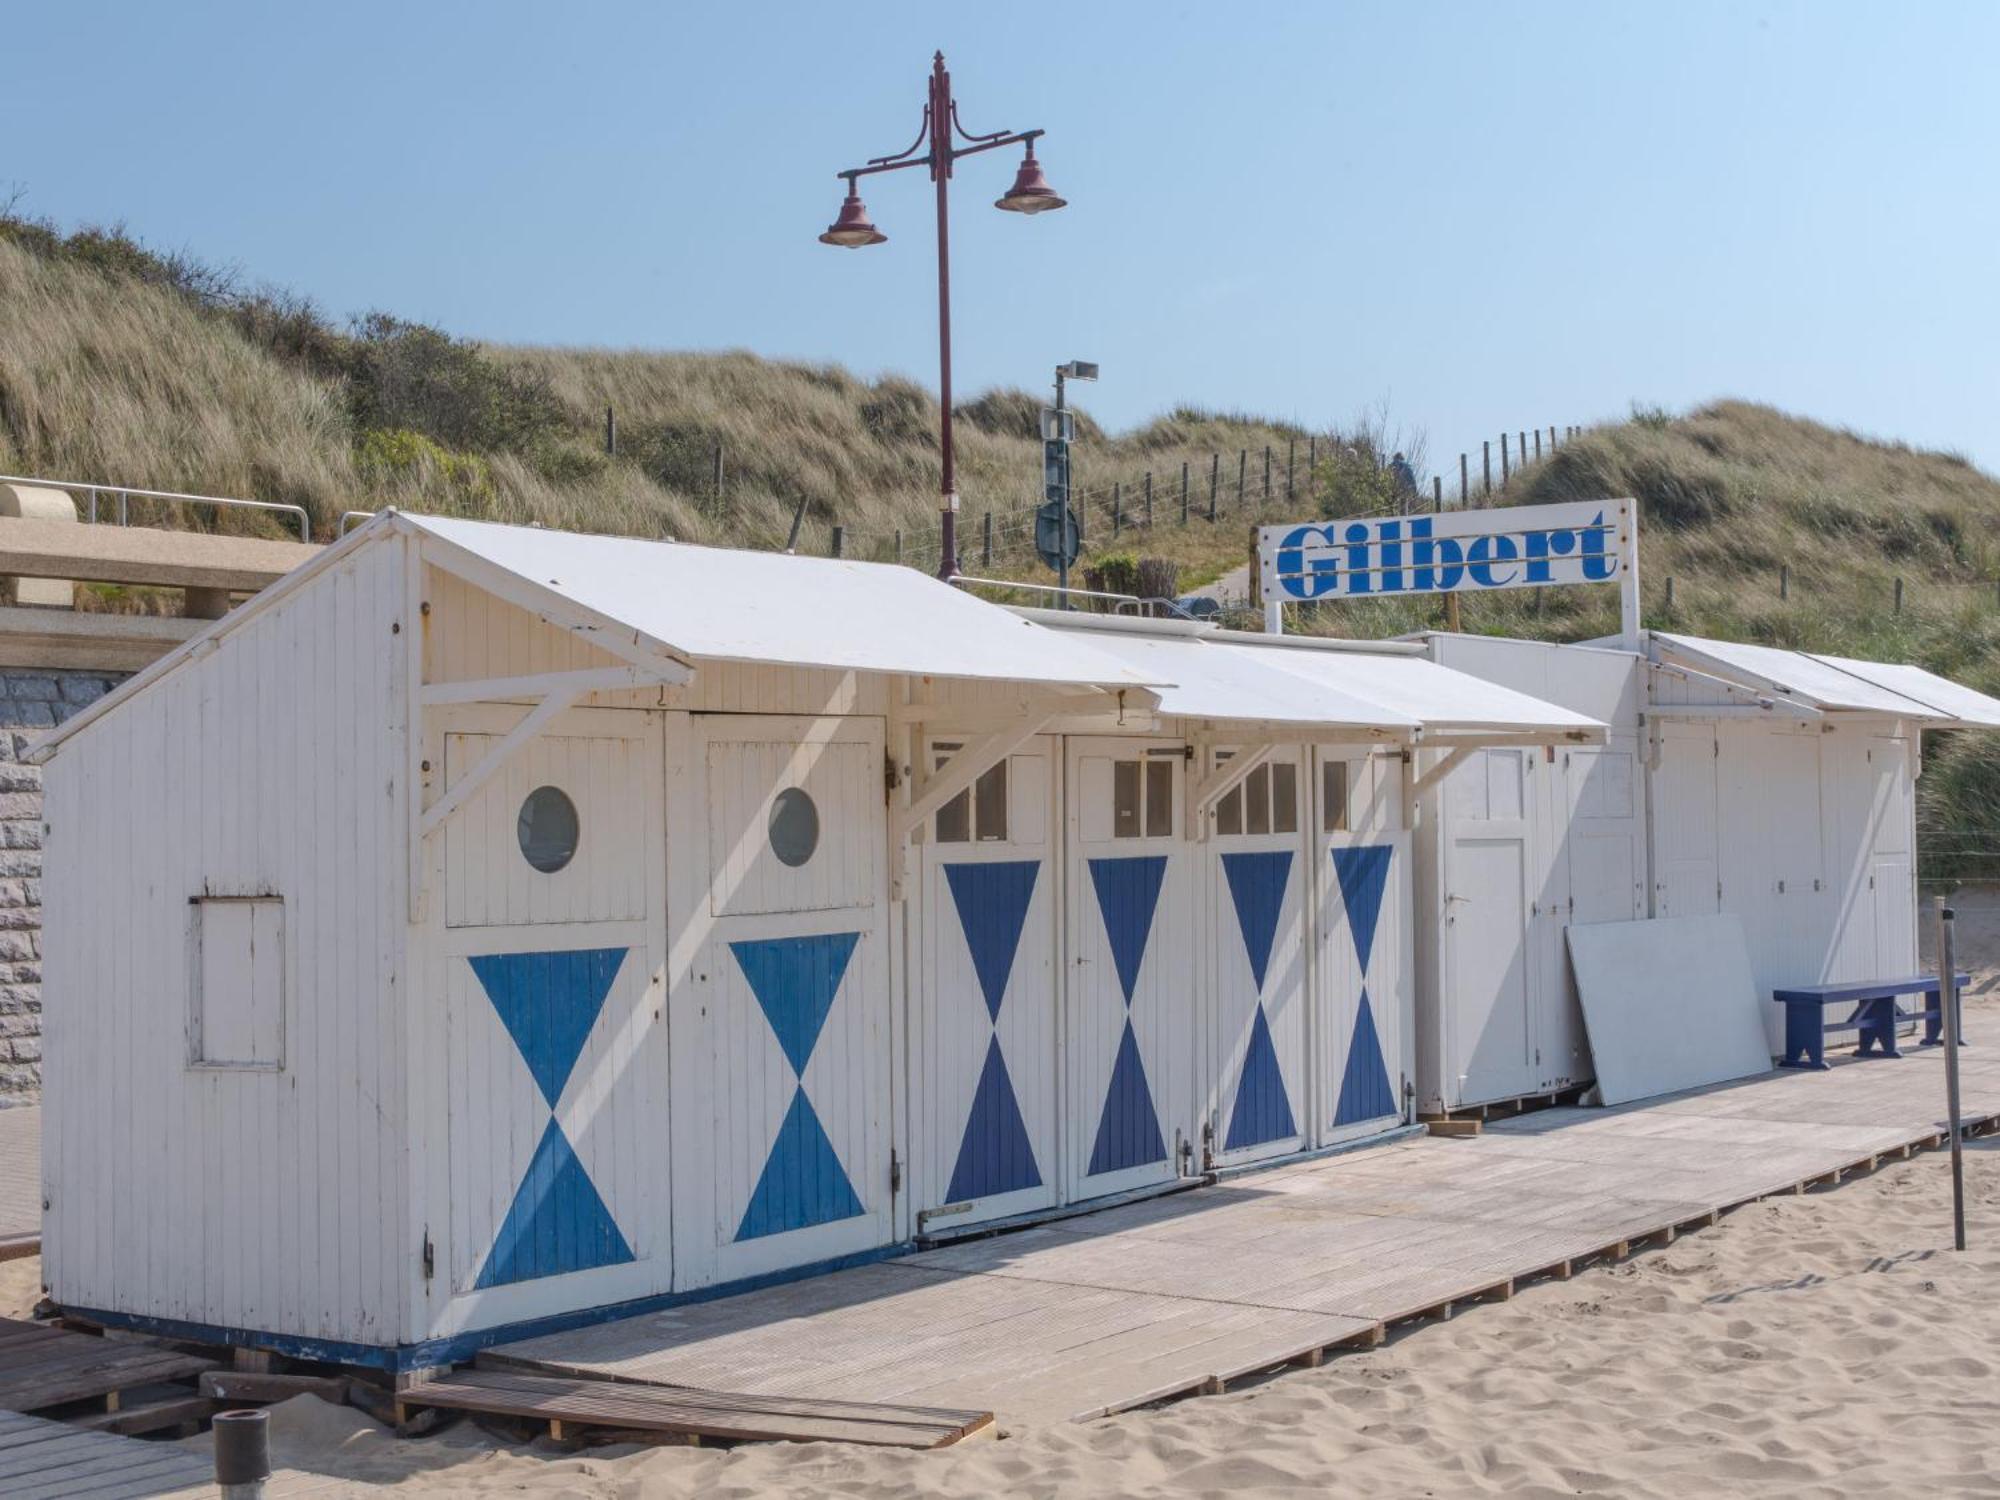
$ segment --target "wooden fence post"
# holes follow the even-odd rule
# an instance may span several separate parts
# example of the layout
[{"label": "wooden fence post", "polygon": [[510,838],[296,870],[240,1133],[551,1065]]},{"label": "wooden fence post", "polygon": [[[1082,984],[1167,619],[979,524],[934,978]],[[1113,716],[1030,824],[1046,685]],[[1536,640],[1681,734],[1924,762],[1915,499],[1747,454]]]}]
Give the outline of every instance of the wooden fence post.
[{"label": "wooden fence post", "polygon": [[1296,441],[1295,435],[1288,438],[1288,446],[1286,470],[1286,496],[1289,502],[1294,495],[1295,457]]},{"label": "wooden fence post", "polygon": [[1900,577],[1896,577],[1894,584],[1894,596],[1893,613],[1900,615],[1903,609],[1904,593],[1904,580]]},{"label": "wooden fence post", "polygon": [[990,569],[993,562],[993,516],[990,509],[983,513],[982,530],[982,567]]},{"label": "wooden fence post", "polygon": [[1180,525],[1186,526],[1189,519],[1190,479],[1190,466],[1188,461],[1183,461],[1181,468],[1180,501]]},{"label": "wooden fence post", "polygon": [[1267,505],[1272,498],[1271,482],[1272,478],[1271,453],[1270,445],[1266,444],[1263,451],[1263,501]]},{"label": "wooden fence post", "polygon": [[843,553],[844,537],[844,528],[836,524],[831,529],[831,540],[830,555],[835,558],[841,557]]},{"label": "wooden fence post", "polygon": [[1550,450],[1552,454],[1557,446],[1557,428],[1553,425],[1549,428]]},{"label": "wooden fence post", "polygon": [[1121,533],[1123,521],[1122,512],[1122,481],[1114,482],[1114,490],[1112,500],[1112,522],[1114,535]]},{"label": "wooden fence post", "polygon": [[1786,600],[1789,596],[1789,564],[1780,564],[1780,600]]},{"label": "wooden fence post", "polygon": [[1542,454],[1541,432],[1538,426],[1534,431],[1534,453],[1536,461],[1540,461]]},{"label": "wooden fence post", "polygon": [[1509,481],[1511,472],[1509,450],[1509,437],[1504,432],[1501,437],[1501,485],[1504,490]]},{"label": "wooden fence post", "polygon": [[1309,476],[1317,470],[1317,435],[1312,433],[1309,437],[1309,451],[1308,468]]},{"label": "wooden fence post", "polygon": [[719,440],[715,446],[713,458],[713,498],[718,501],[722,498],[724,487],[724,448]]},{"label": "wooden fence post", "polygon": [[1665,613],[1670,619],[1674,611],[1675,583],[1672,574],[1666,577],[1665,592]]},{"label": "wooden fence post", "polygon": [[1469,503],[1469,472],[1468,455],[1462,451],[1460,458],[1460,473],[1461,483],[1460,504],[1461,508],[1466,508]]},{"label": "wooden fence post", "polygon": [[1247,471],[1247,449],[1241,449],[1239,453],[1239,467],[1237,488],[1236,492],[1239,515],[1243,512],[1245,505],[1245,483]]},{"label": "wooden fence post", "polygon": [[1518,446],[1517,451],[1518,467],[1526,467],[1528,460],[1528,446],[1526,432],[1518,433]]},{"label": "wooden fence post", "polygon": [[1144,525],[1150,532],[1154,523],[1153,500],[1153,476],[1149,470],[1144,474],[1144,510],[1145,518]]},{"label": "wooden fence post", "polygon": [[1491,443],[1489,439],[1482,442],[1483,456],[1483,483],[1482,498],[1490,497],[1492,487]]},{"label": "wooden fence post", "polygon": [[607,405],[605,412],[605,451],[608,456],[616,457],[617,445],[617,432],[614,406]]},{"label": "wooden fence post", "polygon": [[894,536],[895,554],[895,561],[900,565],[904,560],[904,549],[903,534],[901,529],[897,529]]},{"label": "wooden fence post", "polygon": [[1219,462],[1219,452],[1211,452],[1211,478],[1207,519],[1212,523],[1216,521],[1218,516]]},{"label": "wooden fence post", "polygon": [[1433,508],[1434,512],[1442,512],[1442,476],[1433,475],[1434,485]]}]

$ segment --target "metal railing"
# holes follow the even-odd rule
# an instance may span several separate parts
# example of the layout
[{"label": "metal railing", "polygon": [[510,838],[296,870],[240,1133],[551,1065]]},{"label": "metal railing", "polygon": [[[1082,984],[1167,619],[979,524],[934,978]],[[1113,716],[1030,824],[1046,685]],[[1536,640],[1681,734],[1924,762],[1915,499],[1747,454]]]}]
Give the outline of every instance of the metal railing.
[{"label": "metal railing", "polygon": [[1134,595],[1014,580],[989,579],[960,574],[950,580],[954,585],[1023,590],[1057,596],[1059,607],[1070,599],[1089,599],[1113,601],[1111,613],[1119,615],[1143,614],[1150,609],[1164,610],[1171,616],[1198,623],[1200,619],[1176,601],[1163,597],[1146,598]]},{"label": "metal railing", "polygon": [[369,511],[351,510],[342,513],[338,519],[336,538],[344,537],[352,526],[373,517],[377,512]]},{"label": "metal railing", "polygon": [[[82,519],[92,524],[130,525],[130,500],[136,498],[228,509],[240,509],[282,513],[296,518],[302,543],[311,545],[310,518],[305,508],[294,504],[153,490],[126,486],[104,485],[20,476],[0,475],[0,483],[12,483],[71,492],[84,492],[88,497],[87,515]],[[100,517],[99,496],[116,498],[115,522]]]}]

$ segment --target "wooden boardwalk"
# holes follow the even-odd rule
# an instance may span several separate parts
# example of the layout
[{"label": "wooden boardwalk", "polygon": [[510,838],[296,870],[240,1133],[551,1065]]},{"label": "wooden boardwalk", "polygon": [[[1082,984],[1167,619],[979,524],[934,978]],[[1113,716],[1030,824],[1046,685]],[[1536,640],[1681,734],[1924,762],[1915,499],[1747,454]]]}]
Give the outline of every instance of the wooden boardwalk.
[{"label": "wooden boardwalk", "polygon": [[12,1500],[53,1500],[57,1497],[88,1496],[93,1500],[153,1500],[157,1497],[204,1496],[219,1493],[211,1483],[212,1462],[179,1446],[87,1431],[57,1422],[0,1410],[0,1493]]},{"label": "wooden boardwalk", "polygon": [[[1944,1092],[1939,1051],[1912,1047],[1902,1060],[1838,1063],[1830,1073],[1788,1072],[1612,1109],[1557,1108],[1493,1124],[1473,1139],[1420,1138],[1235,1178],[1220,1184],[745,1295],[503,1346],[480,1356],[481,1365],[780,1395],[990,1409],[1010,1425],[1094,1417],[1292,1362],[1317,1363],[1331,1347],[1379,1341],[1387,1324],[1513,1293],[1514,1283],[1664,1241],[1744,1202],[1862,1171],[1940,1140]],[[1989,1027],[1962,1056],[1967,1121],[2000,1117],[2000,1032]]]}]

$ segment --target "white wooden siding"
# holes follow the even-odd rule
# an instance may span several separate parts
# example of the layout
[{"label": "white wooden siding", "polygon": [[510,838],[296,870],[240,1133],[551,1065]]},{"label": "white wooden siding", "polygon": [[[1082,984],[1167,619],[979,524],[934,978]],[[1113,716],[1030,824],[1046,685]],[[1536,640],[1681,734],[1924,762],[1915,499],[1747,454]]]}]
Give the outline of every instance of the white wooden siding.
[{"label": "white wooden siding", "polygon": [[[659,796],[657,778],[648,778],[644,768],[657,765],[657,748],[622,734],[572,736],[551,730],[522,747],[456,813],[441,835],[445,848],[444,898],[448,927],[470,927],[636,920],[646,916],[646,885],[632,876],[646,860],[647,808]],[[579,814],[579,844],[571,862],[551,874],[538,871],[521,855],[517,828],[521,805],[533,790],[551,784],[567,790]],[[520,715],[517,709],[478,710],[479,732],[460,730],[444,737],[446,785],[475,763]]]},{"label": "white wooden siding", "polygon": [[[588,642],[441,570],[429,569],[426,576],[426,598],[432,605],[425,636],[425,679],[432,682],[485,679],[533,673],[620,665],[617,659]],[[701,712],[831,715],[885,713],[888,701],[886,679],[865,674],[727,662],[699,662],[694,680],[683,687],[600,694],[591,701],[604,706],[682,709]]]},{"label": "white wooden siding", "polygon": [[[408,825],[402,732],[403,550],[391,541],[362,549],[337,568],[232,630],[219,646],[145,688],[57,753],[46,769],[47,1233],[44,1266],[54,1297],[71,1305],[316,1337],[394,1343],[402,1332],[402,1274],[418,1253],[405,1216],[401,1009],[406,991],[404,837]],[[202,896],[281,896],[289,967],[283,1070],[188,1067],[189,901]]]},{"label": "white wooden siding", "polygon": [[[819,740],[810,721],[757,721],[767,738],[729,738],[726,726],[707,742],[709,907],[714,916],[741,916],[873,906],[880,881],[880,851],[876,840],[854,836],[851,828],[834,820],[854,818],[856,810],[881,805],[882,755],[879,745],[851,740]],[[775,854],[768,834],[775,798],[788,787],[803,790],[818,813],[820,841],[812,856],[799,866],[788,865]]]}]

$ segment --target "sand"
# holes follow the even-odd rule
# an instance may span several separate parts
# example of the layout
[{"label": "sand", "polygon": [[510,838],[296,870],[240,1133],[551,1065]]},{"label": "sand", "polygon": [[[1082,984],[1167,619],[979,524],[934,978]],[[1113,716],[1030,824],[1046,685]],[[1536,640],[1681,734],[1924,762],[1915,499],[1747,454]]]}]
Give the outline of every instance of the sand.
[{"label": "sand", "polygon": [[1463,1313],[1313,1371],[1291,1371],[1225,1396],[1193,1399],[1096,1423],[1025,1430],[1004,1440],[925,1454],[815,1444],[749,1446],[730,1451],[612,1448],[570,1456],[542,1444],[508,1450],[467,1424],[433,1438],[399,1442],[358,1415],[303,1398],[274,1409],[273,1451],[281,1464],[431,1495],[727,1496],[1426,1495],[1929,1495],[2000,1494],[2000,1139],[1968,1150],[1972,1251],[1949,1250],[1947,1157],[1933,1153],[1830,1190],[1750,1206],[1673,1246]]},{"label": "sand", "polygon": [[29,1317],[42,1296],[40,1257],[33,1256],[0,1262],[0,1317],[21,1319]]}]

